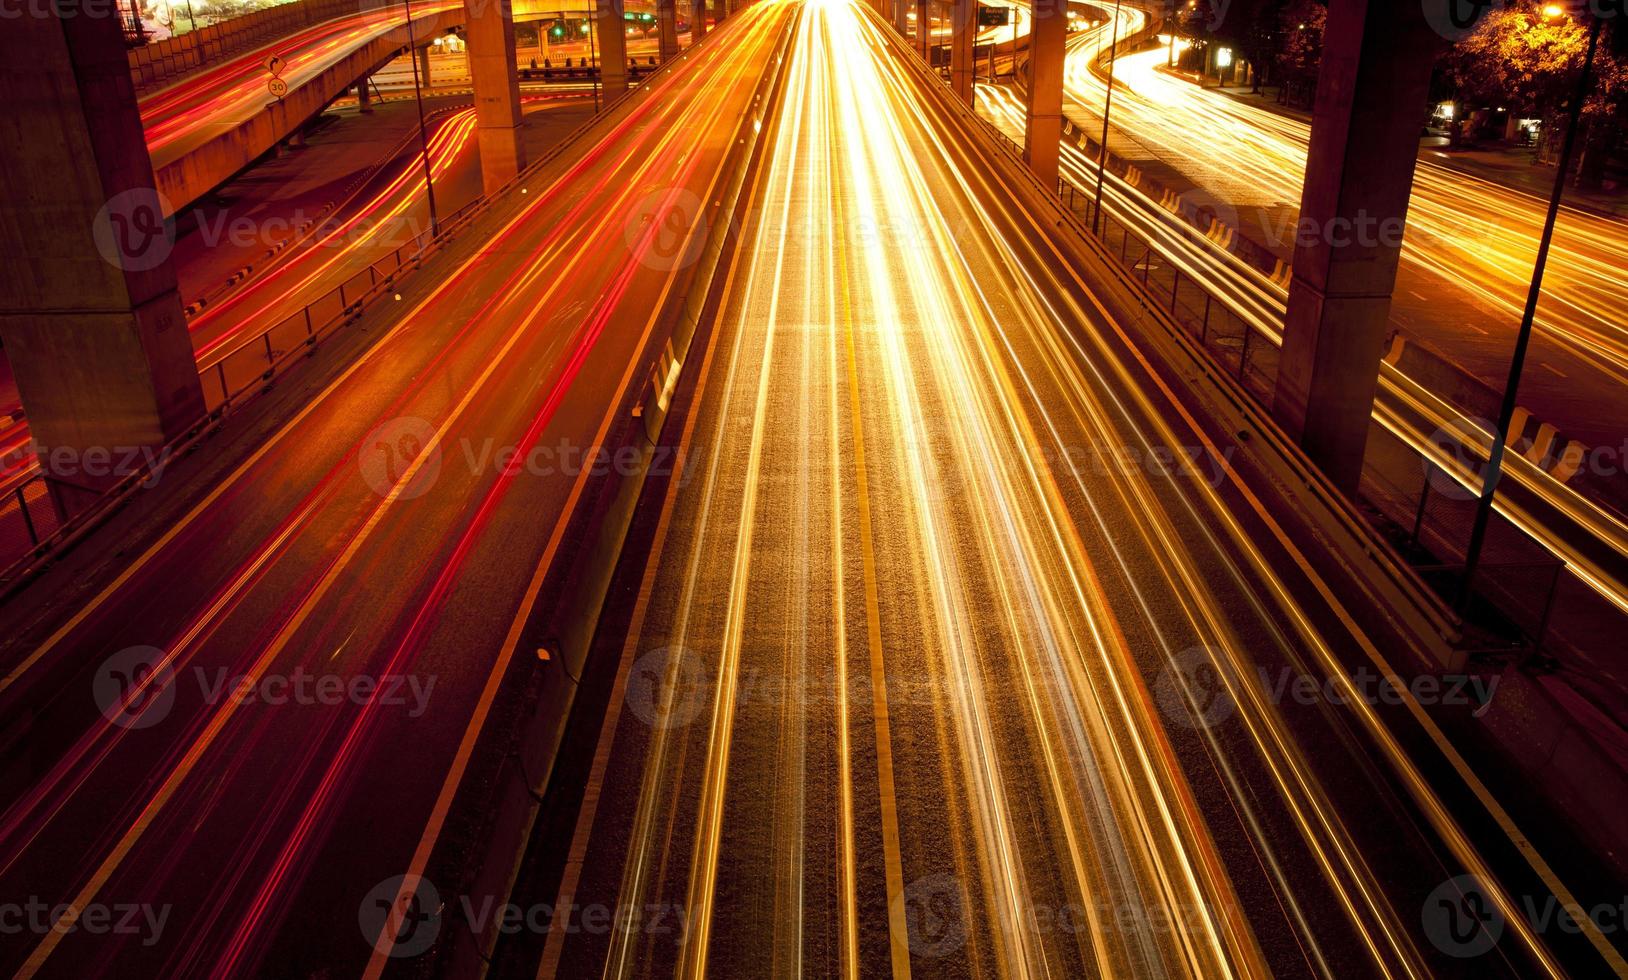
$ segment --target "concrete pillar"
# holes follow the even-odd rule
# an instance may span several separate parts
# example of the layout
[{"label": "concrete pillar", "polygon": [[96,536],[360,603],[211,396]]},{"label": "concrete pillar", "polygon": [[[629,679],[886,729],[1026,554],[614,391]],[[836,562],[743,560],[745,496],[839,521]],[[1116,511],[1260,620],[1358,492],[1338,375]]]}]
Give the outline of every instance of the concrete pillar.
[{"label": "concrete pillar", "polygon": [[357,91],[358,109],[360,113],[369,114],[373,111],[371,100],[372,96],[370,78],[364,78],[357,84]]},{"label": "concrete pillar", "polygon": [[713,0],[712,13],[715,28],[720,27],[727,18],[731,12],[728,8],[728,0]]},{"label": "concrete pillar", "polygon": [[660,61],[665,62],[679,54],[676,0],[658,0],[658,8],[657,12],[659,53]]},{"label": "concrete pillar", "polygon": [[513,178],[525,165],[525,153],[520,131],[522,119],[516,62],[516,45],[511,0],[465,0],[467,50],[471,74],[484,192],[491,193]]},{"label": "concrete pillar", "polygon": [[169,253],[172,243],[145,143],[118,18],[80,15],[68,18],[41,15],[12,18],[0,33],[0,147],[0,214],[0,333],[53,496],[64,510],[74,512],[129,474],[128,460],[161,446],[202,418],[205,406]]},{"label": "concrete pillar", "polygon": [[916,12],[917,48],[923,59],[930,64],[931,28],[931,13],[930,0],[916,0]]},{"label": "concrete pillar", "polygon": [[1273,414],[1341,490],[1355,491],[1360,474],[1417,152],[1432,66],[1443,39],[1428,27],[1418,5],[1368,0],[1345,0],[1330,6],[1321,62]]},{"label": "concrete pillar", "polygon": [[1058,176],[1062,124],[1063,82],[1067,23],[1066,10],[1067,0],[1030,0],[1032,22],[1028,66],[1029,80],[1025,135],[1025,156],[1032,170],[1047,188],[1055,188]]},{"label": "concrete pillar", "polygon": [[425,89],[431,88],[431,70],[430,47],[426,45],[415,50],[418,63],[418,82]]},{"label": "concrete pillar", "polygon": [[890,0],[892,8],[892,18],[895,29],[901,38],[909,38],[909,28],[908,13],[911,0]]},{"label": "concrete pillar", "polygon": [[706,34],[707,0],[693,0],[691,9],[690,28],[690,42],[692,46],[703,38]]},{"label": "concrete pillar", "polygon": [[596,0],[596,18],[597,50],[600,67],[601,85],[607,97],[614,98],[628,90],[628,78],[624,8],[623,0]]},{"label": "concrete pillar", "polygon": [[951,0],[951,89],[959,99],[971,105],[974,98],[974,50],[977,28],[977,0]]}]

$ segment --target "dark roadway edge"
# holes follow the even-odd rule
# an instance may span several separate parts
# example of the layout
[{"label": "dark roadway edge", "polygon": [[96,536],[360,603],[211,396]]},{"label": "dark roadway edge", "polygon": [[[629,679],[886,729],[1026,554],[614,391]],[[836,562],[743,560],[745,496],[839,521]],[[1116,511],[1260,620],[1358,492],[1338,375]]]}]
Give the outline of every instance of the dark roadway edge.
[{"label": "dark roadway edge", "polygon": [[[1440,671],[1456,633],[1456,622],[1394,549],[1322,475],[1299,448],[1213,357],[1165,313],[1162,305],[1040,184],[1017,154],[998,144],[986,122],[946,94],[943,101],[964,130],[968,155],[979,151],[1076,276],[1098,273],[1088,284],[1087,303],[1101,303],[1121,333],[1104,339],[1153,383],[1166,388],[1216,445],[1230,450],[1238,488],[1271,504],[1271,516],[1297,546],[1311,576],[1297,576],[1292,568],[1278,567],[1324,635],[1367,633],[1375,647],[1366,654],[1354,644],[1334,644],[1345,671],[1382,669],[1406,677]],[[1469,713],[1436,706],[1414,716],[1407,708],[1380,706],[1381,719],[1511,895],[1542,897],[1557,878],[1589,907],[1601,901],[1620,907],[1624,887],[1586,849],[1578,847],[1565,823],[1519,775],[1506,770]],[[1609,939],[1591,948],[1588,938],[1552,929],[1545,936],[1566,965],[1597,975]],[[1339,717],[1351,743],[1370,749],[1374,769],[1404,802],[1412,796],[1384,759],[1374,733],[1363,729],[1353,712],[1342,710]],[[1271,545],[1272,531],[1251,511],[1245,499],[1229,487],[1222,490],[1232,510],[1272,559],[1283,555]],[[1304,580],[1314,576],[1327,585],[1351,622]],[[930,71],[912,50],[903,59],[930,78]],[[1318,772],[1338,799],[1339,784],[1320,768]],[[1304,735],[1307,730],[1290,718],[1292,731]]]},{"label": "dark roadway edge", "polygon": [[[749,199],[770,139],[764,117],[773,118],[784,87],[785,51],[795,33],[789,24],[774,55],[775,67],[759,79],[756,110],[743,115],[732,148],[706,196],[710,211],[703,242],[690,238],[680,255],[701,244],[699,258],[672,279],[648,347],[640,356],[647,379],[616,407],[623,420],[607,441],[606,451],[637,448],[643,460],[636,473],[603,482],[594,495],[582,497],[570,518],[559,554],[572,556],[543,571],[543,587],[522,628],[516,658],[457,795],[452,813],[425,878],[457,883],[456,894],[501,907],[506,901],[528,907],[548,900],[532,893],[534,865],[564,860],[569,831],[550,833],[563,800],[580,800],[587,760],[577,753],[580,732],[596,737],[608,694],[604,667],[615,668],[617,651],[595,641],[615,637],[615,613],[608,615],[609,632],[601,629],[601,613],[619,609],[627,584],[620,581],[621,557],[631,531],[634,555],[641,555],[648,508],[639,506],[647,493],[659,498],[673,474],[659,461],[652,481],[651,462],[658,448],[671,461],[672,439],[662,440],[664,422],[693,386],[690,353],[699,334],[705,352],[740,237],[739,209]],[[457,915],[446,914],[439,942],[430,952],[388,971],[397,976],[475,977],[514,953],[492,917],[478,936]],[[544,936],[535,936],[538,948],[526,952],[534,961]],[[591,757],[593,737],[584,743]]]},{"label": "dark roadway edge", "polygon": [[[635,617],[643,578],[666,519],[664,503],[673,491],[674,480],[688,480],[684,472],[669,470],[645,478],[619,547],[605,564],[607,594],[595,618],[582,618],[587,655],[575,710],[565,723],[552,777],[540,799],[539,810],[515,865],[509,900],[522,908],[550,907],[549,926],[568,925],[572,911],[555,909],[568,865],[581,858],[573,848],[597,750],[617,707],[612,704],[626,666],[622,663],[627,634]],[[768,120],[755,137],[749,157],[731,185],[730,219],[721,234],[715,225],[702,264],[708,266],[709,283],[700,304],[692,303],[697,320],[689,324],[700,342],[687,344],[698,357],[695,368],[683,370],[672,390],[666,417],[691,425],[716,337],[716,322],[731,283],[746,223],[737,217],[742,207],[758,200],[761,172],[778,129],[788,60],[786,54],[800,22],[794,19],[783,36],[769,93],[757,118]],[[488,961],[490,975],[498,977],[537,977],[550,933],[521,930],[504,937]],[[683,431],[670,433],[658,444],[672,455],[685,443]]]}]

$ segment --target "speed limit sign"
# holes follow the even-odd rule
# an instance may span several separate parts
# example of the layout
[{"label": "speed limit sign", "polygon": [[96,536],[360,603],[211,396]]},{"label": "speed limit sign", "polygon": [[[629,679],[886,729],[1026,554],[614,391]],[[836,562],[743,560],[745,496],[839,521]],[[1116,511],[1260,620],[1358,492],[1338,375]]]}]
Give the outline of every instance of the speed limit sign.
[{"label": "speed limit sign", "polygon": [[268,81],[268,90],[271,95],[276,98],[281,99],[287,94],[288,88],[288,84],[283,80],[279,78],[273,78]]}]

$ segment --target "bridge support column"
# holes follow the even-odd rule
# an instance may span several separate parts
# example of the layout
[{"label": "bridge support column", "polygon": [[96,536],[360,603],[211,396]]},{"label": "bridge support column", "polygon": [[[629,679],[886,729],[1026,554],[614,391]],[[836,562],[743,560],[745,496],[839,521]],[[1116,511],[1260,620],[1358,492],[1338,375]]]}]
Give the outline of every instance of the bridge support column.
[{"label": "bridge support column", "polygon": [[1273,413],[1340,490],[1355,491],[1360,477],[1394,282],[1434,57],[1443,40],[1428,27],[1419,6],[1370,0],[1348,0],[1330,6],[1320,70]]},{"label": "bridge support column", "polygon": [[628,73],[626,47],[626,29],[623,0],[596,0],[596,25],[601,84],[606,96],[613,99],[628,90]]},{"label": "bridge support column", "polygon": [[909,38],[909,26],[908,13],[912,0],[889,0],[891,7],[891,18],[896,31],[901,38]]},{"label": "bridge support column", "polygon": [[432,86],[430,47],[426,45],[417,49],[415,55],[418,63],[417,67],[420,85],[427,90]]},{"label": "bridge support column", "polygon": [[956,96],[969,105],[974,102],[974,50],[977,27],[977,0],[951,0],[951,87]]},{"label": "bridge support column", "polygon": [[659,55],[660,61],[665,62],[679,54],[679,47],[677,29],[677,7],[676,0],[658,0],[657,7]]},{"label": "bridge support column", "polygon": [[522,119],[516,63],[515,31],[510,0],[465,0],[468,57],[473,87],[484,192],[491,193],[514,177],[525,165],[525,153],[520,131]]},{"label": "bridge support column", "polygon": [[145,143],[119,22],[116,18],[35,16],[13,19],[0,33],[0,101],[21,119],[52,119],[57,128],[51,139],[33,139],[17,126],[0,127],[0,169],[14,178],[0,183],[0,206],[8,218],[0,224],[0,332],[54,498],[65,511],[75,511],[129,474],[131,463],[180,435],[204,413],[204,402],[169,253],[172,244]]},{"label": "bridge support column", "polygon": [[692,47],[704,37],[707,31],[706,22],[708,9],[706,0],[693,0],[691,8],[690,29],[690,43]]},{"label": "bridge support column", "polygon": [[1067,25],[1066,0],[1030,0],[1031,18],[1030,57],[1028,61],[1029,80],[1025,134],[1025,156],[1032,170],[1048,189],[1055,189],[1058,177],[1062,123],[1063,81]]},{"label": "bridge support column", "polygon": [[917,48],[924,60],[931,64],[931,11],[930,0],[916,0],[915,4],[916,14],[916,36]]},{"label": "bridge support column", "polygon": [[363,78],[357,85],[358,112],[370,115],[373,111],[370,78]]},{"label": "bridge support column", "polygon": [[714,24],[714,28],[720,27],[732,11],[728,8],[728,0],[713,0],[712,13]]}]

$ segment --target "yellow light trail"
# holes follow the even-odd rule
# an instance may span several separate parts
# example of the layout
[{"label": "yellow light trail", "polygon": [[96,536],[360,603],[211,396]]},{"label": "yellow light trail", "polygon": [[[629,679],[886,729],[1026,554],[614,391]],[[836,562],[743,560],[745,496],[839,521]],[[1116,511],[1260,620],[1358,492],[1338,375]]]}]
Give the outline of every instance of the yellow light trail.
[{"label": "yellow light trail", "polygon": [[[997,976],[1266,976],[1269,970],[1220,853],[1143,677],[1188,649],[1204,649],[1224,676],[1241,676],[1264,650],[1319,676],[1340,670],[1337,656],[1269,555],[1253,542],[1219,490],[1190,474],[1094,471],[1084,460],[1208,443],[1193,421],[1169,412],[1110,340],[1120,328],[1046,243],[1042,221],[1013,212],[1008,189],[947,132],[945,110],[888,48],[901,42],[854,0],[813,0],[801,8],[777,127],[718,326],[721,374],[700,396],[693,448],[708,460],[703,481],[672,499],[673,533],[647,567],[647,589],[668,599],[628,646],[679,650],[712,668],[694,732],[656,725],[642,764],[641,791],[620,866],[618,905],[681,899],[687,924],[676,973],[698,978],[754,944],[740,930],[761,924],[773,964],[802,964],[805,911],[774,902],[774,914],[719,899],[773,868],[773,895],[806,894],[815,879],[803,846],[834,860],[844,973],[857,947],[887,954],[893,976],[908,975],[918,936],[901,962],[897,907],[940,868],[964,891],[971,932],[962,955]],[[1314,970],[1332,976],[1340,968],[1322,950],[1337,919],[1379,976],[1428,977],[1412,908],[1398,908],[1273,704],[1243,688],[1235,691],[1246,747],[1201,732],[1283,910],[1282,924]],[[807,794],[809,751],[789,752],[776,741],[818,731],[820,700],[762,711],[748,678],[825,678],[834,663],[841,760],[831,840],[791,844],[779,829],[792,822],[812,829],[820,805]],[[810,631],[846,636],[853,609],[886,655],[889,734],[868,726],[898,765],[891,776],[851,761],[850,645],[833,641],[830,665],[811,662]],[[888,921],[853,924],[855,862],[886,866]],[[1052,901],[1083,908],[1084,934],[1064,938],[1036,923],[1035,909]],[[817,548],[806,537],[811,494],[832,499],[834,543]],[[612,936],[605,975],[630,974],[648,939]],[[1331,900],[1308,914],[1287,865],[1319,879]],[[1429,813],[1459,859],[1485,871],[1440,807]],[[864,577],[843,575],[841,558],[872,549],[876,564]],[[841,515],[860,495],[878,519],[867,533]],[[879,813],[859,808],[854,784],[874,778]],[[1269,799],[1234,766],[1243,757],[1269,780]],[[855,827],[880,828],[871,853],[849,842]],[[1268,832],[1262,809],[1292,827],[1291,840]],[[853,594],[875,576],[878,610]],[[780,697],[809,698],[808,685],[791,683]],[[732,820],[733,805],[750,806],[757,821]],[[839,593],[808,592],[821,579]]]}]

